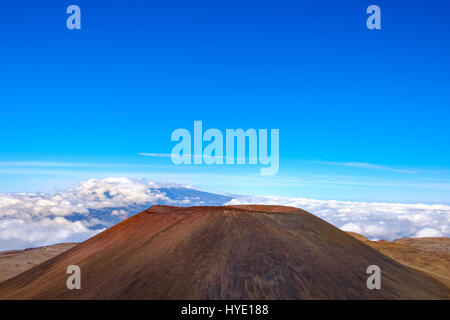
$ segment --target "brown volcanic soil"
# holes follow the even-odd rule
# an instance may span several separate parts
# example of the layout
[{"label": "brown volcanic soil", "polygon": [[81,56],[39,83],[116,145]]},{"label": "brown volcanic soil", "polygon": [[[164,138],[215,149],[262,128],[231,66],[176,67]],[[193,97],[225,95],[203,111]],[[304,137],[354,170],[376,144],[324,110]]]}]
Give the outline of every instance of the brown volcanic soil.
[{"label": "brown volcanic soil", "polygon": [[[184,208],[160,206],[155,206],[122,222],[52,259],[0,284],[0,299],[445,299],[449,297],[449,290],[439,282],[425,274],[402,265],[322,220],[300,209],[273,206],[207,207]],[[66,286],[66,267],[72,264],[79,265],[82,271],[82,290],[68,290]],[[372,264],[380,266],[382,274],[382,290],[368,290],[366,286],[366,267]]]},{"label": "brown volcanic soil", "polygon": [[54,245],[22,250],[13,250],[0,252],[0,282],[13,277],[62,253],[75,246],[77,243],[63,243]]},{"label": "brown volcanic soil", "polygon": [[426,238],[403,238],[394,240],[395,243],[406,245],[422,250],[433,252],[446,252],[450,254],[450,238],[442,237],[428,237]]},{"label": "brown volcanic soil", "polygon": [[370,246],[397,261],[403,264],[426,273],[445,284],[450,289],[450,238],[441,237],[431,238],[407,238],[397,239],[393,241],[371,241],[357,233],[347,232],[359,240],[364,242]]}]

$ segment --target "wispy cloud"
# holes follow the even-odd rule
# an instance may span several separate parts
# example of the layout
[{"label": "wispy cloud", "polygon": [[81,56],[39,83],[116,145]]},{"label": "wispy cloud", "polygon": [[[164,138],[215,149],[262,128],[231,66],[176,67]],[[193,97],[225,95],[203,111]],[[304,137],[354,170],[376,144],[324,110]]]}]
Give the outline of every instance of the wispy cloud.
[{"label": "wispy cloud", "polygon": [[18,168],[19,170],[23,169],[34,168],[39,169],[41,168],[53,170],[55,168],[114,168],[137,167],[147,168],[156,167],[153,165],[142,163],[87,163],[79,162],[62,162],[40,161],[21,161],[7,162],[3,161],[5,162],[0,162],[0,170],[6,170],[3,168]]},{"label": "wispy cloud", "polygon": [[342,166],[349,167],[366,169],[370,169],[386,171],[402,173],[416,173],[420,170],[414,169],[407,169],[387,166],[369,163],[361,162],[343,162],[321,161],[310,161],[313,163],[335,166]]},{"label": "wispy cloud", "polygon": [[[199,158],[206,159],[224,159],[222,160],[230,159],[234,161],[237,160],[233,157],[222,156],[218,155],[216,156],[204,155],[200,155],[193,154],[189,155],[185,155],[185,156],[189,156],[193,159]],[[156,153],[138,153],[138,155],[143,156],[159,158],[171,158],[172,154]],[[258,161],[258,159],[245,157],[247,158],[244,158],[248,161],[252,160],[254,161]]]},{"label": "wispy cloud", "polygon": [[[171,158],[172,155],[170,154],[152,153],[138,153],[138,155],[149,157],[162,158]],[[198,155],[193,154],[189,155],[185,155],[185,156],[189,156],[194,159],[199,158],[206,159],[204,158],[213,159],[217,158],[221,159],[225,159],[227,157],[221,156],[216,156]]]},{"label": "wispy cloud", "polygon": [[117,167],[136,166],[140,166],[144,167],[149,165],[147,164],[123,163],[94,163],[72,162],[63,162],[41,161],[17,161],[7,162],[3,161],[5,162],[0,162],[0,167],[21,167],[26,168],[30,167],[35,168],[108,168]]},{"label": "wispy cloud", "polygon": [[166,158],[170,158],[171,156],[171,154],[155,153],[138,153],[138,155],[143,156],[149,157]]},{"label": "wispy cloud", "polygon": [[117,164],[110,164],[88,163],[84,163],[62,162],[57,162],[35,161],[14,161],[12,162],[0,162],[0,166],[15,167],[97,167],[114,166]]}]

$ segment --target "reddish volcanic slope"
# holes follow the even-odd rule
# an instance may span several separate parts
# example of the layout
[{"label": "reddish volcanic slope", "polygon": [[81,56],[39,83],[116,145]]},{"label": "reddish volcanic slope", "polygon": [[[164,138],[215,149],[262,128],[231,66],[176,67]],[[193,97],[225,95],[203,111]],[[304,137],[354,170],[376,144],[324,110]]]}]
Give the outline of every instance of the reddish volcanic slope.
[{"label": "reddish volcanic slope", "polygon": [[[272,206],[194,207],[188,208],[153,206],[63,253],[19,275],[0,284],[0,299],[447,299],[450,293],[442,284],[420,272],[409,268],[398,263],[322,220],[300,209]],[[66,268],[70,265],[78,265],[81,269],[82,290],[68,290],[66,286]],[[366,286],[366,270],[369,265],[379,265],[382,275],[381,290],[368,290]]]}]

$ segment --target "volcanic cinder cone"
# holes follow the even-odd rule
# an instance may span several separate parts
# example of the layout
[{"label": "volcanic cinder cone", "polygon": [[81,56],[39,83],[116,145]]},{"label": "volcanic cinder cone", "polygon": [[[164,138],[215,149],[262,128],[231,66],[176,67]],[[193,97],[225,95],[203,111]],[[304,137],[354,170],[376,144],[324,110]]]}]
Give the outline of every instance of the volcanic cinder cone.
[{"label": "volcanic cinder cone", "polygon": [[[315,216],[297,208],[270,206],[198,207],[185,208],[161,206],[153,206],[44,263],[0,284],[0,299],[7,299],[448,299],[449,291],[444,285],[420,272],[409,268],[398,263]],[[369,265],[378,265],[381,269],[381,290],[369,290],[366,285],[367,277],[366,270]],[[81,269],[81,290],[69,290],[66,286],[68,265],[78,265]]]}]

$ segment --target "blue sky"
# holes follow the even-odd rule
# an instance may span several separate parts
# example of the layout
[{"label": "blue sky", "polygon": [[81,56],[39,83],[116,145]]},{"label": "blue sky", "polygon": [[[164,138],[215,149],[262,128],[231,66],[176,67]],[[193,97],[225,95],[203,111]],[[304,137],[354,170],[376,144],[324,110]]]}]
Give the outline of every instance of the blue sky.
[{"label": "blue sky", "polygon": [[[322,199],[449,203],[450,187],[450,46],[449,1],[439,1],[301,1],[39,1],[3,0],[0,4],[0,192],[48,191],[69,186],[77,181],[94,177],[121,176],[187,183],[209,191],[310,197]],[[174,145],[170,140],[171,132],[178,128],[192,129],[194,120],[202,120],[205,128],[276,128],[280,130],[280,170],[276,176],[262,177],[254,166],[176,166],[166,157],[144,157],[137,153],[169,153]],[[66,29],[66,7],[71,4],[79,4],[82,14],[82,30]],[[365,9],[373,3],[381,7],[382,30],[367,30]]]}]

